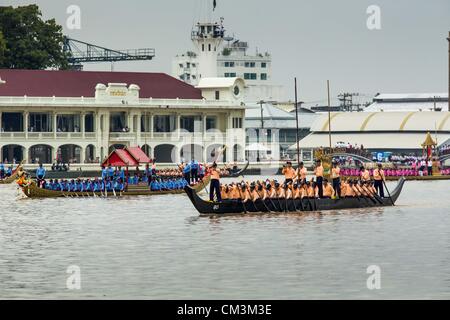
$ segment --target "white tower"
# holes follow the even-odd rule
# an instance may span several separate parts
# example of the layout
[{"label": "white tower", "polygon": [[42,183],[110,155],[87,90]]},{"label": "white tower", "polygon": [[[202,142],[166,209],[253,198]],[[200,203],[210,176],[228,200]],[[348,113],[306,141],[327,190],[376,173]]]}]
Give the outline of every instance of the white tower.
[{"label": "white tower", "polygon": [[224,34],[223,19],[220,19],[220,23],[216,22],[212,22],[212,18],[204,18],[205,22],[198,22],[194,27],[191,36],[192,41],[197,50],[198,58],[198,70],[199,82],[202,78],[217,77],[217,59],[220,48],[223,41]]}]

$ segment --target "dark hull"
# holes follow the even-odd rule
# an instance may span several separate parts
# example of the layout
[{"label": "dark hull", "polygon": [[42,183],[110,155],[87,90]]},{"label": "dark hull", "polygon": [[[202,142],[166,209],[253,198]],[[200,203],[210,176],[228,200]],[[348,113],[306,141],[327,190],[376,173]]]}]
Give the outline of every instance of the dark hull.
[{"label": "dark hull", "polygon": [[239,200],[226,200],[220,203],[205,201],[198,196],[194,189],[186,186],[185,190],[190,200],[201,215],[220,215],[250,213],[266,213],[301,212],[316,211],[337,210],[358,208],[377,207],[393,206],[400,194],[404,185],[405,179],[401,178],[396,187],[391,193],[391,198],[382,198],[374,199],[362,197],[358,198],[326,199],[307,199],[297,200],[273,199],[259,200],[255,202],[247,203],[243,203]]},{"label": "dark hull", "polygon": [[231,173],[227,176],[229,177],[233,177],[233,178],[241,176],[247,169],[249,165],[249,161],[247,161],[247,162],[243,169],[240,170],[236,172],[229,172]]}]

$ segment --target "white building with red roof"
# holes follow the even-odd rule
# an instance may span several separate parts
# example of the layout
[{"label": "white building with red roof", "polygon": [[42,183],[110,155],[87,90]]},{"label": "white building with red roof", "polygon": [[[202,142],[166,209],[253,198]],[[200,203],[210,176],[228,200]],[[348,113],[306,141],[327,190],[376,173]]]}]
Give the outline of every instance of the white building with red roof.
[{"label": "white building with red roof", "polygon": [[245,133],[244,127],[245,107],[242,99],[245,83],[241,78],[227,79],[226,86],[215,79],[204,78],[201,86],[196,88],[168,75],[160,73],[64,71],[34,70],[0,70],[0,125],[0,161],[7,162],[24,160],[28,163],[52,163],[56,160],[75,163],[100,163],[115,148],[140,146],[146,155],[161,163],[176,163],[194,158],[200,161],[212,161],[217,150],[226,146],[222,161],[239,161],[244,159]]}]

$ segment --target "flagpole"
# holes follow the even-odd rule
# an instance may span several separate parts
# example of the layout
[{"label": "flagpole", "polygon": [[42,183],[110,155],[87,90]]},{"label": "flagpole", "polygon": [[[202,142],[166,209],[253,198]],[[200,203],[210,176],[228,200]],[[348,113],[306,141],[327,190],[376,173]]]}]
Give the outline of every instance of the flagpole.
[{"label": "flagpole", "polygon": [[331,134],[331,111],[330,94],[330,82],[331,81],[327,80],[327,84],[328,100],[328,127],[329,141],[329,145],[330,151],[332,147]]},{"label": "flagpole", "polygon": [[297,163],[299,166],[300,162],[299,141],[299,125],[298,108],[297,89],[297,79],[295,76],[294,80],[295,86],[295,102],[296,120],[296,135],[297,147],[296,145],[297,151]]}]

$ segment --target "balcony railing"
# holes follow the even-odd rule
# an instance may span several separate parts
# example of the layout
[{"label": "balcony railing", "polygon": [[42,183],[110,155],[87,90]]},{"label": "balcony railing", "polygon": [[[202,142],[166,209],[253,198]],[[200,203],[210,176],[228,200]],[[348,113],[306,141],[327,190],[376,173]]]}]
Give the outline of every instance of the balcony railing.
[{"label": "balcony railing", "polygon": [[[168,140],[173,139],[173,141],[180,141],[180,139],[194,140],[210,142],[221,141],[227,139],[227,134],[220,132],[209,132],[205,133],[201,132],[179,132],[175,131],[173,132],[141,132],[140,135],[135,132],[113,132],[109,133],[109,138],[113,141],[124,141],[136,139],[138,136],[142,139]],[[26,138],[32,140],[38,140],[45,139],[43,140],[64,139],[95,139],[98,133],[94,132],[84,132],[84,136],[82,132],[57,132],[56,134],[53,132],[28,132],[27,134],[24,132],[0,132],[0,138],[5,140],[9,139],[14,140]]]},{"label": "balcony railing", "polygon": [[0,137],[5,139],[8,138],[14,139],[15,138],[25,138],[25,132],[1,132],[0,135]]},{"label": "balcony railing", "polygon": [[[52,105],[71,106],[76,105],[83,106],[87,106],[91,105],[96,106],[102,106],[111,108],[114,107],[123,107],[123,103],[122,100],[112,99],[103,100],[89,97],[90,98],[81,97],[77,98],[51,97],[30,97],[25,96],[21,97],[0,97],[0,105]],[[139,107],[149,107],[174,106],[194,108],[197,107],[240,107],[231,101],[219,100],[193,99],[164,99],[140,98],[136,100],[128,101],[128,105],[131,105]]]},{"label": "balcony railing", "polygon": [[[5,139],[25,139],[27,135],[28,139],[55,139],[55,132],[29,132],[28,133],[22,132],[0,132],[0,138]],[[82,139],[84,135],[80,132],[56,132],[56,139]],[[84,139],[91,139],[96,138],[96,133],[85,133]]]},{"label": "balcony railing", "polygon": [[54,138],[54,133],[52,132],[28,132],[28,138],[33,139]]}]

